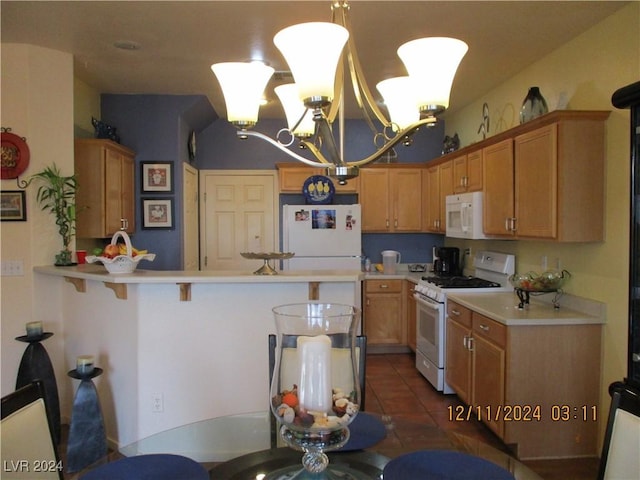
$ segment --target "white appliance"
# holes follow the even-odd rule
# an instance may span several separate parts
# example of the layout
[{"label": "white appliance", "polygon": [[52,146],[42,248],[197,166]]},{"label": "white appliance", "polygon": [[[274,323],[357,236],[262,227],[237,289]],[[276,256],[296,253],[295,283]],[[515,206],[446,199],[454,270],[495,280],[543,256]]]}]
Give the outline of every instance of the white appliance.
[{"label": "white appliance", "polygon": [[327,270],[331,269],[346,270],[361,270],[361,207],[357,204],[351,205],[283,205],[283,251],[296,253],[293,258],[283,261],[283,270]]},{"label": "white appliance", "polygon": [[487,238],[483,232],[483,192],[470,192],[466,193],[446,196],[446,236],[454,238],[477,239],[482,239]]},{"label": "white appliance", "polygon": [[513,291],[507,278],[515,272],[515,257],[511,255],[486,251],[478,251],[474,258],[475,276],[424,276],[414,288],[414,296],[417,305],[416,334],[416,367],[427,380],[438,390],[446,394],[454,393],[450,386],[445,382],[446,362],[446,328],[447,292],[464,293],[475,293],[505,291]]}]

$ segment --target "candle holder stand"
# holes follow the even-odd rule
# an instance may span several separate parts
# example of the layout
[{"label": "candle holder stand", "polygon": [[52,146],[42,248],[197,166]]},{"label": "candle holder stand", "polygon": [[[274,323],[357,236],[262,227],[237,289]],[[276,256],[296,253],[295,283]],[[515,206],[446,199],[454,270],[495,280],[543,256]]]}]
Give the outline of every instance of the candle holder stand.
[{"label": "candle holder stand", "polygon": [[53,430],[53,435],[56,445],[60,444],[61,434],[61,425],[59,399],[56,380],[53,368],[48,354],[41,342],[53,336],[53,332],[44,332],[38,335],[28,336],[26,335],[15,337],[15,340],[29,344],[26,348],[21,359],[19,366],[16,383],[16,390],[31,383],[37,379],[42,380],[45,394],[47,409],[47,414]]},{"label": "candle holder stand", "polygon": [[92,379],[102,374],[103,370],[95,367],[91,373],[82,374],[76,369],[70,371],[66,374],[72,378],[80,380],[80,384],[74,398],[67,450],[66,472],[71,473],[79,471],[101,459],[107,454],[107,446],[104,422],[96,389]]},{"label": "candle holder stand", "polygon": [[282,439],[289,447],[303,452],[301,463],[280,469],[267,475],[264,480],[321,479],[361,480],[368,477],[346,465],[330,465],[326,452],[340,448],[346,444],[350,437],[349,426],[358,413],[361,395],[358,381],[355,348],[355,336],[360,312],[355,306],[310,302],[301,304],[282,305],[273,309],[278,333],[275,363],[270,391],[272,413],[281,425],[279,432]]}]

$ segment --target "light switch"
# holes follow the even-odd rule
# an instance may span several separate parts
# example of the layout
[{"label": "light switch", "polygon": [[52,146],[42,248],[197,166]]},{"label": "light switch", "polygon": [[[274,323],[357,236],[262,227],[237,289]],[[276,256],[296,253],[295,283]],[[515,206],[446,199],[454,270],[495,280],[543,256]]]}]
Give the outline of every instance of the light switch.
[{"label": "light switch", "polygon": [[24,263],[22,259],[16,260],[1,260],[1,276],[24,276]]}]

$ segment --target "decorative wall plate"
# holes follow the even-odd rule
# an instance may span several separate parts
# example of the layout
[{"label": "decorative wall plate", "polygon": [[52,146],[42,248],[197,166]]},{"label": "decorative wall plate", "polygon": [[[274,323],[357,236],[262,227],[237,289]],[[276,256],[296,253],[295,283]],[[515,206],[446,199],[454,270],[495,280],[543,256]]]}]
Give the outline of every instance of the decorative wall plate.
[{"label": "decorative wall plate", "polygon": [[25,171],[29,164],[30,154],[28,146],[24,138],[18,136],[3,129],[1,136],[1,158],[0,162],[2,179],[13,179],[17,178]]},{"label": "decorative wall plate", "polygon": [[315,175],[306,179],[303,186],[303,194],[307,202],[311,204],[329,204],[333,201],[333,197],[335,192],[335,188],[331,179],[325,176]]}]

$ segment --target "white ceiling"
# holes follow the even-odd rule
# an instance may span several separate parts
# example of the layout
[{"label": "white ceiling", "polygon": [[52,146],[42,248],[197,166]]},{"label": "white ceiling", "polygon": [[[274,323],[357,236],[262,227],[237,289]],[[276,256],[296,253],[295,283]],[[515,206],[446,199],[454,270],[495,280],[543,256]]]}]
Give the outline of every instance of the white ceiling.
[{"label": "white ceiling", "polygon": [[[210,65],[217,62],[263,59],[278,71],[289,69],[272,42],[273,35],[285,26],[306,21],[330,21],[330,1],[111,1],[1,1],[1,39],[3,43],[28,43],[72,53],[75,59],[75,72],[78,77],[102,93],[149,94],[203,94],[209,98],[216,112],[225,116],[224,105],[217,81],[210,70]],[[530,64],[591,27],[630,2],[598,1],[378,1],[351,0],[351,20],[358,51],[369,86],[373,89],[378,81],[394,76],[406,74],[396,52],[397,47],[411,39],[427,36],[452,36],[464,40],[470,47],[458,70],[451,96],[451,110],[464,107]],[[270,103],[261,109],[261,116],[274,118],[284,116],[271,89],[276,83],[273,79],[266,92]],[[134,51],[116,49],[113,44],[119,41],[137,42],[142,48]]]}]

